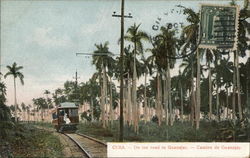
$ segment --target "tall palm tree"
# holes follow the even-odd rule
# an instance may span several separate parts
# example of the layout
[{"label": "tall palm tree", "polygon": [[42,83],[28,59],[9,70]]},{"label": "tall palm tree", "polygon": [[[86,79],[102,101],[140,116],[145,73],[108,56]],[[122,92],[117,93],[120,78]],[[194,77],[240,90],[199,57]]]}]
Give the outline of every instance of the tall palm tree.
[{"label": "tall palm tree", "polygon": [[[227,58],[223,58],[219,60],[218,59],[219,63],[215,62],[215,66],[213,70],[212,71],[213,74],[215,74],[216,91],[216,110],[218,115],[219,111],[218,113],[219,106],[219,102],[220,92],[218,91],[221,87],[225,87],[226,91],[225,89],[226,94],[227,92],[226,101],[228,105],[228,94],[229,96],[228,88],[232,85],[233,73],[234,67],[232,62],[229,62],[229,57]],[[235,116],[235,105],[231,105],[233,106],[233,116]],[[217,58],[216,56],[218,55],[215,55],[216,59]]]},{"label": "tall palm tree", "polygon": [[249,41],[250,27],[250,22],[246,19],[249,19],[249,11],[248,7],[249,5],[249,1],[244,1],[244,5],[243,9],[240,10],[239,21],[238,37],[239,41],[238,40],[238,45],[235,58],[236,76],[236,83],[238,98],[238,99],[239,119],[242,120],[243,118],[241,100],[241,95],[240,97],[241,89],[240,81],[239,68],[239,56],[244,57],[246,54],[246,50],[250,50],[250,46],[247,42]]},{"label": "tall palm tree", "polygon": [[152,75],[152,68],[150,64],[149,63],[149,58],[146,59],[144,56],[142,59],[143,64],[143,68],[144,78],[145,76],[144,81],[144,109],[145,113],[144,111],[145,120],[144,118],[145,122],[149,120],[147,118],[148,116],[148,106],[147,99],[148,101],[147,94],[147,75],[150,74]]},{"label": "tall palm tree", "polygon": [[195,56],[193,55],[190,56],[186,58],[184,58],[182,64],[181,63],[180,68],[184,68],[183,71],[183,75],[188,79],[187,88],[189,90],[190,94],[189,93],[190,98],[190,102],[191,108],[190,106],[191,112],[191,119],[192,125],[194,122],[196,117],[195,116],[195,103],[196,105],[195,101],[194,86],[194,75],[196,71],[197,71],[195,66],[196,64]]},{"label": "tall palm tree", "polygon": [[246,99],[245,100],[246,109],[247,113],[247,116],[249,119],[250,115],[250,102],[249,98],[250,88],[250,68],[249,70],[250,64],[250,57],[248,57],[247,62],[245,64],[241,63],[240,66],[240,80],[242,88],[242,91]]},{"label": "tall palm tree", "polygon": [[[171,80],[170,69],[172,69],[173,68],[176,61],[177,60],[171,59],[167,56],[175,56],[177,53],[177,47],[178,41],[176,37],[175,36],[175,30],[172,31],[168,29],[165,27],[161,27],[161,32],[160,34],[156,36],[159,40],[160,44],[160,51],[158,52],[161,52],[159,58],[163,58],[157,60],[161,60],[162,72],[166,74],[164,74],[166,79],[165,81],[166,83],[165,84],[166,88],[164,92],[168,94],[165,103],[166,106],[168,103],[169,108],[170,125],[172,126],[174,121],[173,112],[171,87]],[[165,107],[165,111],[167,108],[168,107]]]},{"label": "tall palm tree", "polygon": [[[183,11],[184,14],[188,16],[187,17],[186,19],[189,24],[188,26],[184,27],[183,32],[183,36],[186,37],[187,41],[186,47],[191,49],[192,51],[195,47],[196,49],[198,39],[197,39],[199,31],[199,24],[200,20],[199,17],[199,13],[197,13],[190,8],[182,7],[184,6],[178,6],[184,8]],[[197,55],[196,60],[198,61],[197,64],[197,76],[196,97],[196,129],[199,129],[200,110],[200,74],[200,53],[198,49],[197,50]]]},{"label": "tall palm tree", "polygon": [[106,122],[107,124],[105,117],[105,113],[108,113],[107,109],[108,108],[104,106],[107,105],[107,68],[108,70],[112,69],[113,66],[114,68],[114,60],[111,56],[114,54],[110,52],[108,46],[108,44],[110,43],[106,42],[103,44],[95,44],[96,48],[96,49],[93,53],[92,60],[92,64],[95,65],[95,66],[99,73],[99,75],[100,77],[102,73],[102,77],[103,78],[99,77],[99,81],[101,86],[101,113],[102,123],[103,127],[106,127]]},{"label": "tall palm tree", "polygon": [[184,99],[185,89],[187,81],[186,81],[187,79],[181,72],[179,69],[179,75],[173,77],[172,80],[172,84],[171,82],[172,88],[176,93],[174,94],[178,94],[175,96],[180,99],[177,100],[180,100],[180,112],[181,114],[180,116],[182,123],[184,119],[183,120],[184,106],[183,108],[184,104]]},{"label": "tall palm tree", "polygon": [[208,69],[208,74],[209,88],[208,86],[209,90],[209,118],[211,121],[212,113],[212,80],[211,75],[212,77],[211,70],[211,64],[213,60],[213,54],[212,50],[206,50],[205,56],[206,60],[206,62]]},{"label": "tall palm tree", "polygon": [[7,66],[8,71],[4,76],[5,79],[8,76],[13,76],[14,82],[14,96],[15,112],[15,119],[17,122],[17,101],[16,97],[17,99],[16,94],[16,78],[19,78],[22,85],[24,85],[24,81],[23,80],[24,76],[22,72],[19,71],[24,68],[22,67],[24,66],[17,66],[16,62],[14,62],[12,66],[7,65],[9,66]]},{"label": "tall palm tree", "polygon": [[149,37],[147,33],[140,30],[139,29],[139,28],[141,24],[137,25],[134,22],[134,26],[133,24],[132,26],[128,28],[126,35],[125,34],[124,39],[128,41],[133,43],[134,50],[133,51],[134,54],[139,54],[143,55],[143,46],[142,41],[148,41],[149,39]]},{"label": "tall palm tree", "polygon": [[[157,76],[157,84],[161,84],[160,83],[161,81],[163,76],[165,76],[164,93],[164,101],[166,117],[166,122],[168,125],[168,113],[170,113],[170,122],[171,126],[173,124],[172,111],[171,90],[171,83],[170,68],[174,67],[175,60],[171,60],[167,57],[171,56],[175,56],[176,55],[177,45],[177,40],[175,37],[175,31],[170,30],[165,27],[161,27],[161,32],[153,38],[151,36],[150,41],[153,47],[152,49],[148,49],[152,54],[152,55],[148,57],[149,64],[151,68],[155,68],[157,72],[158,73],[156,74],[161,76]],[[162,107],[162,102],[159,100],[162,95],[158,93],[163,93],[158,88],[157,92],[158,92],[157,95],[156,99],[157,104],[156,105],[159,110],[158,106]],[[158,116],[159,119],[162,119],[161,116]],[[159,88],[161,87],[159,86],[155,86]],[[170,112],[167,112],[169,108]],[[160,113],[157,115],[161,115]]]},{"label": "tall palm tree", "polygon": [[134,25],[128,28],[127,33],[124,37],[124,39],[133,43],[134,50],[133,51],[133,69],[132,92],[132,105],[133,105],[135,109],[134,118],[135,116],[134,124],[135,130],[137,133],[139,129],[138,125],[139,117],[137,114],[138,112],[137,101],[136,90],[137,86],[136,81],[137,76],[136,65],[136,54],[142,54],[143,56],[143,47],[142,40],[147,40],[149,39],[148,35],[144,32],[139,30],[140,24],[138,25],[137,26],[134,22]]}]

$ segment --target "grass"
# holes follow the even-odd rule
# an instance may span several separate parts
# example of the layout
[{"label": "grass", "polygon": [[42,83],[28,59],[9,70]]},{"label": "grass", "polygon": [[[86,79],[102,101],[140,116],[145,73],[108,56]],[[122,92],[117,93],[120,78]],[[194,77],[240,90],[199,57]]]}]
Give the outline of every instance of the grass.
[{"label": "grass", "polygon": [[33,125],[41,126],[44,127],[49,128],[53,128],[55,127],[51,124],[53,123],[43,122],[32,122]]},{"label": "grass", "polygon": [[2,141],[0,141],[0,157],[12,157],[63,157],[62,150],[62,146],[58,138],[51,133],[46,131],[35,128],[33,125],[29,124],[16,124],[16,126],[14,130],[10,131],[9,135]]},{"label": "grass", "polygon": [[114,130],[113,128],[113,130],[109,128],[103,128],[100,122],[90,123],[91,122],[87,122],[85,123],[81,123],[78,125],[78,129],[77,132],[85,134],[89,136],[94,137],[100,140],[106,141],[108,142],[117,140],[116,139],[116,134]]},{"label": "grass", "polygon": [[[176,121],[173,126],[168,126],[163,123],[159,126],[153,122],[149,122],[145,124],[142,122],[139,123],[139,134],[134,132],[133,127],[125,125],[124,130],[124,141],[133,142],[133,141],[140,142],[250,142],[249,134],[250,130],[249,125],[247,128],[239,126],[238,124],[232,125],[232,123],[228,121],[216,122],[201,121],[199,130],[197,130],[192,126],[190,122],[184,122]],[[113,126],[109,126],[107,129],[102,128],[101,123],[97,122],[93,123],[88,122],[86,123],[81,123],[78,127],[78,132],[103,140],[108,141],[106,142],[118,141],[118,122],[116,121]]]}]

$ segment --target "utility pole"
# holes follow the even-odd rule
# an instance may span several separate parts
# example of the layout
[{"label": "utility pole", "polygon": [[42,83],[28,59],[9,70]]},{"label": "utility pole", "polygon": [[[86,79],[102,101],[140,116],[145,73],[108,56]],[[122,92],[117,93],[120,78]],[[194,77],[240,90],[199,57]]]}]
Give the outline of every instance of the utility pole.
[{"label": "utility pole", "polygon": [[121,15],[117,15],[115,14],[116,12],[111,16],[116,17],[120,17],[121,19],[121,37],[120,54],[121,63],[120,68],[120,126],[119,141],[123,142],[123,75],[124,59],[123,60],[124,52],[124,19],[125,17],[128,18],[132,18],[131,14],[128,15],[128,16],[124,16],[124,1],[126,0],[121,0]]},{"label": "utility pole", "polygon": [[74,95],[75,97],[74,101],[76,105],[79,100],[78,98],[77,100],[78,94],[77,90],[78,84],[78,78],[79,80],[78,74],[76,69],[75,77],[72,78],[75,79],[75,90]]},{"label": "utility pole", "polygon": [[76,69],[75,77],[72,78],[75,79],[75,90],[76,90],[78,83],[78,81],[79,77],[78,76],[77,71]]}]

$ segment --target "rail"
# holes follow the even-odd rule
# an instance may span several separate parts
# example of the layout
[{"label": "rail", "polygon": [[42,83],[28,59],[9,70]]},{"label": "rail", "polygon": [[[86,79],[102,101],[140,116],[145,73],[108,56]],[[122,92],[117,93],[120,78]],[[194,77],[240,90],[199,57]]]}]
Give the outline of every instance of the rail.
[{"label": "rail", "polygon": [[78,133],[62,133],[71,139],[86,155],[86,156],[90,158],[95,157],[107,157],[107,144],[101,141],[86,135]]}]

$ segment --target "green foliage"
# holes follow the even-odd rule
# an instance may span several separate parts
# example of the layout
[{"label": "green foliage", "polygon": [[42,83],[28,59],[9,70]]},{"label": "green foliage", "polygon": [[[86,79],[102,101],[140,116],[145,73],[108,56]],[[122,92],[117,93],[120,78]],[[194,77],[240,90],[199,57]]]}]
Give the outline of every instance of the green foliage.
[{"label": "green foliage", "polygon": [[250,140],[250,135],[249,137],[250,129],[250,123],[246,120],[242,121],[238,121],[234,122],[230,121],[224,121],[217,123],[219,124],[217,134],[217,139],[223,141],[230,141],[245,142],[249,142]]},{"label": "green foliage", "polygon": [[[159,127],[157,121],[153,122],[152,121],[145,124],[142,120],[139,124],[139,134],[135,133],[133,127],[126,124],[124,127],[124,140],[127,141],[157,142],[226,142],[224,141],[233,142],[248,142],[250,138],[248,133],[250,132],[250,123],[244,123],[244,125],[240,123],[233,125],[232,122],[226,121],[218,122],[212,121],[214,122],[202,121],[199,130],[196,130],[191,124],[191,122],[184,122],[176,121],[173,126],[167,126],[164,121]],[[118,141],[118,131],[119,123],[118,121],[114,121],[113,125],[106,129],[102,128],[101,123],[97,122],[92,123],[88,122],[78,126],[78,132],[86,134],[103,140],[110,141]]]},{"label": "green foliage", "polygon": [[24,75],[19,70],[23,69],[23,66],[17,66],[17,65],[15,61],[12,66],[7,65],[9,66],[7,66],[8,72],[4,75],[4,79],[5,78],[10,75],[11,75],[15,78],[13,79],[19,78],[21,82],[22,86],[24,84],[23,77],[24,79]]},{"label": "green foliage", "polygon": [[10,121],[11,119],[10,110],[4,103],[0,103],[0,121]]},{"label": "green foliage", "polygon": [[38,109],[45,109],[49,106],[46,105],[48,105],[46,99],[42,97],[38,97],[40,98],[34,98],[32,99],[33,103],[37,108]]},{"label": "green foliage", "polygon": [[39,126],[47,128],[54,128],[53,124],[49,122],[33,122],[30,124],[37,126]]},{"label": "green foliage", "polygon": [[14,127],[14,123],[12,122],[11,121],[11,117],[10,108],[5,105],[6,97],[5,98],[6,92],[6,88],[4,83],[2,82],[0,82],[0,130],[1,128],[0,133],[0,139],[3,139],[8,136],[9,130],[10,130]]},{"label": "green foliage", "polygon": [[[4,103],[6,100],[6,88],[5,83],[1,82],[0,83],[0,102]],[[0,73],[0,75],[1,75],[1,74]]]},{"label": "green foliage", "polygon": [[90,122],[91,120],[91,115],[88,115],[89,110],[87,113],[86,111],[81,114],[81,117],[84,121],[84,119]]},{"label": "green foliage", "polygon": [[[35,128],[33,125],[27,124],[16,124],[15,128],[11,131],[9,139],[5,139],[6,144],[8,144],[9,152],[12,156],[17,157],[63,157],[62,150],[63,148],[58,138],[51,133],[53,132],[49,132]],[[0,156],[3,155],[4,151],[0,151]],[[0,145],[2,145],[2,142],[0,142]]]},{"label": "green foliage", "polygon": [[102,71],[103,66],[106,70],[107,67],[109,71],[114,65],[114,60],[111,56],[113,53],[109,51],[108,42],[103,43],[105,44],[99,43],[101,44],[95,44],[96,49],[93,53],[95,54],[92,57],[93,61],[92,59],[92,64],[95,65],[95,66],[98,71]]}]

